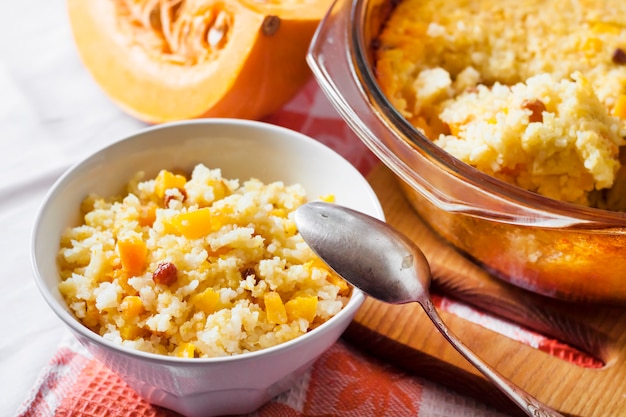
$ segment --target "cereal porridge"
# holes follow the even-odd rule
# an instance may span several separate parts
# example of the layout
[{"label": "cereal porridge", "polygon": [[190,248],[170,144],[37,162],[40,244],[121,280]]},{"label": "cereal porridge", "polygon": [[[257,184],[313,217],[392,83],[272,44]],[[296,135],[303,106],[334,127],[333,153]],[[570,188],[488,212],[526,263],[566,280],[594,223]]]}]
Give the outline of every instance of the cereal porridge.
[{"label": "cereal porridge", "polygon": [[512,2],[485,0],[402,0],[392,12],[377,41],[376,56],[376,77],[384,93],[405,118],[450,154],[488,174],[531,191],[556,199],[583,205],[626,211],[623,187],[626,158],[620,159],[620,149],[624,147],[626,134],[626,2],[619,0],[523,0]]},{"label": "cereal porridge", "polygon": [[[155,178],[145,179],[141,172],[129,182],[125,196],[113,198],[91,195],[83,202],[84,223],[63,233],[58,259],[62,281],[59,288],[73,314],[86,326],[106,339],[142,351],[181,357],[216,357],[254,351],[282,343],[304,334],[337,314],[347,302],[351,291],[349,286],[316,257],[297,231],[291,212],[306,201],[305,191],[301,185],[286,185],[281,182],[265,184],[254,178],[240,184],[239,180],[222,178],[221,171],[198,164],[189,176],[163,170]],[[332,196],[319,197],[332,202]]]}]

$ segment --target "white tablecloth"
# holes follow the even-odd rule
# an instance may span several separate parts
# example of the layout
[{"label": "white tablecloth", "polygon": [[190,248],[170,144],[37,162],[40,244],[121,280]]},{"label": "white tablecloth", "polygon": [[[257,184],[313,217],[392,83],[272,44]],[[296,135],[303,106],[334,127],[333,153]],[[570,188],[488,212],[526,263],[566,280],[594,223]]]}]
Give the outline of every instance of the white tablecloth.
[{"label": "white tablecloth", "polygon": [[0,396],[0,416],[12,416],[33,385],[40,371],[50,359],[65,332],[61,323],[45,303],[34,283],[30,263],[30,233],[40,203],[48,189],[62,172],[81,157],[125,134],[140,128],[143,124],[122,113],[103,94],[80,63],[72,41],[64,0],[3,0],[0,16],[0,141],[2,161],[0,165],[0,281]]}]

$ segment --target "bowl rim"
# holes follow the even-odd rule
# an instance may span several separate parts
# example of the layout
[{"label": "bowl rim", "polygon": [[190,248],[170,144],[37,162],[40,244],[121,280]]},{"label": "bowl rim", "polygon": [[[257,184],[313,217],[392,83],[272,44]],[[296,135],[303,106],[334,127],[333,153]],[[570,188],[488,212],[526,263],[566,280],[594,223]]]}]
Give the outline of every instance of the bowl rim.
[{"label": "bowl rim", "polygon": [[[454,157],[436,145],[406,120],[385,96],[376,79],[368,55],[371,45],[367,45],[364,38],[370,3],[397,5],[396,0],[336,0],[318,28],[308,52],[307,58],[316,77],[335,106],[351,106],[327,77],[323,67],[328,64],[324,62],[323,49],[328,38],[326,31],[331,31],[339,38],[345,38],[345,43],[338,42],[345,50],[341,57],[346,58],[351,78],[361,84],[357,87],[370,109],[372,117],[385,126],[400,144],[411,148],[411,152],[417,153],[458,181],[469,185],[500,201],[504,201],[525,213],[526,216],[501,216],[504,213],[475,215],[476,207],[458,205],[446,211],[453,211],[498,222],[538,226],[549,228],[577,227],[581,229],[626,227],[626,213],[584,206],[557,200],[529,191],[486,174]],[[414,175],[409,164],[373,135],[369,136],[358,131],[357,136],[391,169],[414,188]],[[340,111],[344,118],[357,117],[358,111],[348,115]],[[338,28],[335,19],[344,20],[345,27]]]},{"label": "bowl rim", "polygon": [[[351,167],[355,172],[359,171],[337,152],[328,146],[296,130],[262,121],[231,118],[203,118],[163,123],[143,128],[121,136],[81,158],[67,169],[63,173],[47,191],[37,211],[31,232],[30,243],[30,262],[35,282],[41,295],[53,311],[70,330],[97,345],[127,356],[158,364],[184,366],[204,364],[220,364],[228,362],[252,360],[259,356],[269,356],[279,354],[284,351],[293,349],[302,344],[306,345],[309,340],[329,331],[341,321],[351,319],[365,299],[365,293],[353,286],[350,298],[340,311],[320,325],[295,338],[279,344],[254,351],[216,357],[200,358],[184,358],[148,352],[119,344],[107,339],[92,331],[77,320],[54,296],[46,284],[38,263],[36,245],[43,215],[60,186],[70,179],[78,169],[103,152],[154,131],[173,129],[188,125],[224,125],[248,127],[280,133],[290,136],[306,144],[334,154]],[[370,200],[379,218],[384,219],[383,209],[373,189],[368,185],[371,192]],[[365,176],[360,177],[367,183]]]}]

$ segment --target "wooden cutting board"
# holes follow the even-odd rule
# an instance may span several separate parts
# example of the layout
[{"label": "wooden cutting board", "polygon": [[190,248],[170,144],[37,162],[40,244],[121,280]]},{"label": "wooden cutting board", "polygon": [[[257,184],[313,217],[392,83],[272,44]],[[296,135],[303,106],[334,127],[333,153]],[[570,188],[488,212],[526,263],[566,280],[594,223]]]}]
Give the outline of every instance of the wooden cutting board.
[{"label": "wooden cutting board", "polygon": [[[604,366],[596,368],[581,365],[522,343],[445,311],[440,311],[445,322],[472,350],[512,381],[552,407],[567,415],[591,417],[626,415],[626,307],[573,304],[548,298],[519,289],[489,275],[437,237],[421,220],[404,197],[393,174],[382,165],[375,168],[368,178],[381,201],[388,222],[416,242],[428,259],[433,273],[433,293],[468,304],[491,315],[504,318],[576,348],[603,362]],[[511,415],[524,415],[450,346],[434,327],[418,304],[391,305],[367,298],[344,337],[373,355],[396,365],[410,372],[445,385],[459,392],[473,397]]]}]

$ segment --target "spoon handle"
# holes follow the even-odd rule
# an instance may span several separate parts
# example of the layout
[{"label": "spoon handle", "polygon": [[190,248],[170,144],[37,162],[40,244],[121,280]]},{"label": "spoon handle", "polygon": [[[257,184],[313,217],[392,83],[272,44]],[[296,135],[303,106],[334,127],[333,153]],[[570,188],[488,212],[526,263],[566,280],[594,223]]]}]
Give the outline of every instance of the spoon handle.
[{"label": "spoon handle", "polygon": [[563,415],[538,400],[528,393],[522,390],[481,359],[453,334],[446,324],[444,323],[429,297],[424,297],[427,299],[419,301],[428,316],[437,328],[458,352],[464,357],[478,370],[492,382],[507,396],[530,416],[535,417],[564,417]]}]

